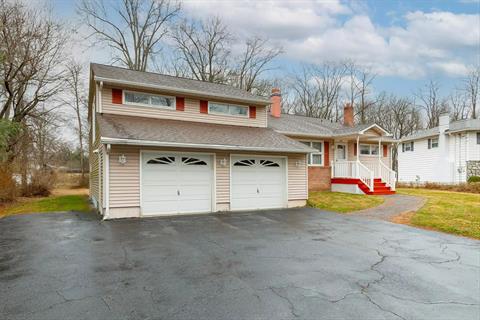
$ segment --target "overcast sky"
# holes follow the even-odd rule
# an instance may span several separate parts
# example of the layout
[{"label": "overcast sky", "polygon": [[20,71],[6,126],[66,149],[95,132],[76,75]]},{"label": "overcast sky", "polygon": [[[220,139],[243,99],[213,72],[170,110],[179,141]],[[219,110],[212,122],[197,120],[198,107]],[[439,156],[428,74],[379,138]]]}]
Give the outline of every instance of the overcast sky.
[{"label": "overcast sky", "polygon": [[[379,75],[374,83],[376,91],[386,90],[395,93],[408,95],[432,78],[439,81],[444,92],[449,91],[465,74],[469,66],[480,63],[480,0],[394,1],[381,0],[371,1],[343,1],[339,0],[319,1],[224,1],[199,0],[201,1],[183,1],[183,14],[194,18],[206,18],[216,15],[220,16],[233,32],[240,36],[258,34],[269,38],[272,42],[281,46],[285,52],[276,62],[280,74],[294,71],[302,63],[320,63],[326,60],[338,60],[349,58],[365,65],[369,65]],[[58,15],[71,21],[76,21],[74,0],[53,0],[53,5]],[[85,51],[80,47],[71,49],[86,60],[104,63],[108,63],[108,54],[99,49]]]}]

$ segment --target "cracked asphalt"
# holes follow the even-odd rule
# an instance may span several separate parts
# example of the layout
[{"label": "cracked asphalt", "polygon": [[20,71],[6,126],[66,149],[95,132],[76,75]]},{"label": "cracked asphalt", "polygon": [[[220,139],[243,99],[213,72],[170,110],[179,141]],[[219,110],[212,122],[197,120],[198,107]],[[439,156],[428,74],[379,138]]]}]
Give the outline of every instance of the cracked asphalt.
[{"label": "cracked asphalt", "polygon": [[0,319],[298,319],[480,319],[480,241],[463,238],[360,217],[340,215],[309,208],[257,212],[124,220],[102,222],[94,214],[60,213],[17,216],[0,219]]}]

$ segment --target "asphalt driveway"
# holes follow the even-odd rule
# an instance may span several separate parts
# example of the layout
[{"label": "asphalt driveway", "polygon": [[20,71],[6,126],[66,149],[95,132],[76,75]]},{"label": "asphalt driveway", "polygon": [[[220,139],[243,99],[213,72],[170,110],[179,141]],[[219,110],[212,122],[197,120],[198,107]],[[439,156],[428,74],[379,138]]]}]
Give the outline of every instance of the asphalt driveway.
[{"label": "asphalt driveway", "polygon": [[304,319],[480,319],[480,242],[376,220],[339,215],[308,208],[301,209],[247,213],[143,219],[102,222],[92,214],[57,213],[10,217],[0,220],[0,319]]}]

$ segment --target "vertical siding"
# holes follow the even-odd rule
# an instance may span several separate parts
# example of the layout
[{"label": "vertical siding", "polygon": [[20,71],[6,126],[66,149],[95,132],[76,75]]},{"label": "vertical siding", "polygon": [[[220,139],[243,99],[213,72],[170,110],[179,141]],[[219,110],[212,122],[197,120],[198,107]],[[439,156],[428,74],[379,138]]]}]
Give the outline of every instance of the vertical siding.
[{"label": "vertical siding", "polygon": [[131,116],[137,116],[153,118],[179,120],[191,121],[209,123],[236,125],[258,127],[266,127],[267,110],[265,106],[257,106],[255,119],[244,117],[228,116],[200,113],[200,99],[186,98],[184,111],[147,107],[112,103],[112,88],[104,87],[102,91],[102,112],[107,113]]},{"label": "vertical siding", "polygon": [[[131,146],[119,146],[113,145],[110,152],[110,174],[109,178],[110,200],[110,208],[131,207],[140,207],[140,148]],[[208,152],[215,153],[216,157],[216,202],[224,204],[230,202],[230,152],[219,152],[204,150],[192,150],[170,149],[148,148],[148,150],[154,150],[160,152],[164,151],[187,152],[196,152],[203,153]],[[304,154],[288,155],[288,200],[304,200],[308,197],[307,174],[305,156]],[[118,164],[118,158],[121,154],[125,154],[128,162],[124,165]],[[225,166],[221,166],[222,159],[226,159],[227,162]],[[267,156],[282,155],[278,154],[268,153]]]}]

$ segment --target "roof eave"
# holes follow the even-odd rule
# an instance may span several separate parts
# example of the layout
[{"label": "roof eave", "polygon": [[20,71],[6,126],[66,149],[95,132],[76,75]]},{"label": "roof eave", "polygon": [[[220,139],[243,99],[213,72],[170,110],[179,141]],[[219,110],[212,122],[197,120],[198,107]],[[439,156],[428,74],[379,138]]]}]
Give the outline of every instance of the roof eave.
[{"label": "roof eave", "polygon": [[173,87],[148,84],[132,81],[113,79],[104,77],[94,76],[94,81],[102,81],[106,83],[125,85],[150,89],[162,90],[184,94],[197,95],[204,97],[211,98],[225,99],[230,101],[241,102],[245,102],[254,104],[259,105],[266,106],[270,104],[269,100],[260,99],[238,98],[227,95],[211,94],[201,91],[184,89]]},{"label": "roof eave", "polygon": [[200,144],[188,143],[166,142],[151,140],[143,140],[131,139],[119,138],[101,137],[100,140],[102,144],[117,144],[126,145],[145,146],[168,147],[193,148],[205,149],[220,150],[238,150],[245,151],[268,152],[299,153],[304,154],[316,151],[310,148],[302,150],[286,148],[275,148],[253,147],[233,145]]},{"label": "roof eave", "polygon": [[278,133],[288,136],[304,137],[321,138],[331,138],[334,136],[332,135],[323,135],[307,133],[292,132],[276,130],[272,128],[272,129]]}]

